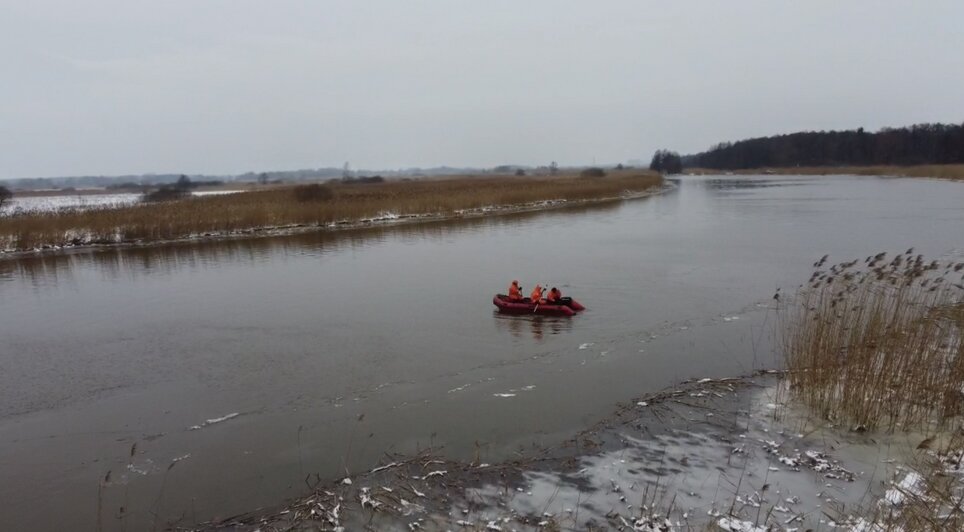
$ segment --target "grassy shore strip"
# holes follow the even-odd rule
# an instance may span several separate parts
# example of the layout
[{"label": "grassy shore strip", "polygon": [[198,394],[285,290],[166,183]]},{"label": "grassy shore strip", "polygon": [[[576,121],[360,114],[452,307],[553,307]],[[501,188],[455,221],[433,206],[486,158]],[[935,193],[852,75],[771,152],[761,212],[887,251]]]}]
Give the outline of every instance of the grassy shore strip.
[{"label": "grassy shore strip", "polygon": [[193,198],[177,201],[92,210],[67,210],[54,213],[32,214],[0,218],[0,248],[8,253],[27,252],[78,246],[158,243],[191,239],[367,226],[373,223],[411,222],[527,211],[651,194],[661,189],[664,180],[655,172],[615,172],[601,178],[586,178],[572,175],[549,177],[472,177],[414,181],[395,181],[378,184],[345,184],[321,185],[325,194],[299,195],[299,187],[284,187],[238,194]]},{"label": "grassy shore strip", "polygon": [[[964,180],[964,164],[950,164],[944,165],[888,166],[835,166],[763,168],[730,170],[733,174],[748,175],[772,174],[777,175],[851,175],[936,178],[952,180]],[[699,174],[720,174],[729,170],[701,168],[688,168],[684,172]]]}]

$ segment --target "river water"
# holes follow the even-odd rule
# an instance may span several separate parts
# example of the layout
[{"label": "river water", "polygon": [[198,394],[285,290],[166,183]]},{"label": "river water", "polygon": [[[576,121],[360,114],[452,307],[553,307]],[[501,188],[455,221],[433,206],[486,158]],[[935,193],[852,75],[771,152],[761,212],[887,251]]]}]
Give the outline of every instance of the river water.
[{"label": "river water", "polygon": [[[685,176],[665,195],[592,207],[428,224],[131,249],[90,250],[0,261],[0,530],[137,529],[225,517],[304,493],[306,477],[332,479],[371,468],[389,451],[408,453],[433,444],[453,457],[497,462],[521,448],[558,442],[612,411],[618,403],[688,378],[734,375],[781,364],[773,347],[774,293],[786,293],[808,278],[814,262],[826,253],[836,262],[910,247],[930,258],[964,256],[964,185],[937,180],[858,177]],[[529,290],[536,282],[558,286],[590,309],[572,319],[499,316],[490,302],[515,277]]]}]

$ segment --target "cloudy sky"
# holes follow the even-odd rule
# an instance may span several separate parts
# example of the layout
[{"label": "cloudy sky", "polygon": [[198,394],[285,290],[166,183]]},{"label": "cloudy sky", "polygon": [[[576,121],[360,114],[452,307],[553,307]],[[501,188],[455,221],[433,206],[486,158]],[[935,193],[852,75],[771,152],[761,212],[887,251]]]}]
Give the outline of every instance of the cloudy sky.
[{"label": "cloudy sky", "polygon": [[0,0],[0,178],[150,172],[223,173],[338,166],[349,160],[354,168],[460,165],[612,163],[650,156],[657,147],[696,152],[718,141],[790,131],[964,121],[964,2],[778,1],[647,2],[639,0],[587,1],[406,1],[102,0]]}]

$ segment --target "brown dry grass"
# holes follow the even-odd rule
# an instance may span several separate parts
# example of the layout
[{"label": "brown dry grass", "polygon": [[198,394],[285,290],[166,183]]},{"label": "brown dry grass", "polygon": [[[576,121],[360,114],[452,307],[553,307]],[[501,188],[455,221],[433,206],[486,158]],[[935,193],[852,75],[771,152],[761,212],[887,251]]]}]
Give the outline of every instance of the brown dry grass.
[{"label": "brown dry grass", "polygon": [[436,213],[446,215],[462,210],[494,205],[518,205],[544,200],[588,200],[615,197],[628,192],[639,192],[662,185],[662,177],[652,172],[614,172],[604,178],[586,179],[575,176],[538,177],[471,177],[410,181],[397,181],[362,185],[332,184],[333,197],[330,201],[296,201],[292,186],[228,195],[200,197],[171,202],[86,211],[67,210],[55,213],[17,215],[0,219],[0,248],[23,250],[88,241],[103,243],[171,240],[207,234],[222,234],[264,228],[323,225],[344,220],[352,221],[375,217],[386,212],[405,215]]},{"label": "brown dry grass", "polygon": [[[885,166],[858,166],[766,168],[734,170],[733,173],[754,175],[763,174],[788,175],[857,175],[878,176],[923,177],[957,180],[964,180],[964,164],[950,164],[946,165]],[[725,172],[726,170],[698,168],[685,169],[687,173],[716,174]]]},{"label": "brown dry grass", "polygon": [[964,263],[927,261],[910,251],[890,258],[883,253],[865,260],[838,264],[824,270],[824,259],[815,265],[818,269],[799,292],[783,318],[782,338],[792,395],[810,406],[825,419],[868,428],[939,430],[959,421],[964,407],[964,314]]}]

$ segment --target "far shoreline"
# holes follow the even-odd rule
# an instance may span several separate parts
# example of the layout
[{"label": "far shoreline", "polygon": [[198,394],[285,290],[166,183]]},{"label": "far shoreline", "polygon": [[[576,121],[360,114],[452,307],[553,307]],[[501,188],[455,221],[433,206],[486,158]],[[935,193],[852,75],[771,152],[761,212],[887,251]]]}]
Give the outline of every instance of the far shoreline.
[{"label": "far shoreline", "polygon": [[964,164],[933,164],[926,165],[898,166],[894,165],[854,166],[808,166],[786,167],[767,167],[736,169],[727,169],[705,168],[700,167],[684,168],[683,174],[708,175],[726,175],[727,173],[735,175],[797,175],[818,176],[843,175],[893,177],[931,178],[958,181],[964,181]]},{"label": "far shoreline", "polygon": [[469,219],[476,219],[517,214],[555,211],[579,207],[599,205],[622,201],[640,199],[663,194],[677,187],[668,180],[664,180],[661,184],[619,195],[571,200],[561,199],[547,199],[521,203],[498,205],[467,209],[446,213],[423,213],[393,214],[353,220],[344,220],[322,224],[292,224],[258,227],[222,232],[211,232],[182,238],[112,242],[108,241],[91,241],[78,244],[49,245],[27,250],[0,250],[0,261],[35,257],[73,252],[114,249],[145,248],[165,245],[276,237],[327,231],[348,231],[378,227],[393,227],[425,223],[433,223]]}]

